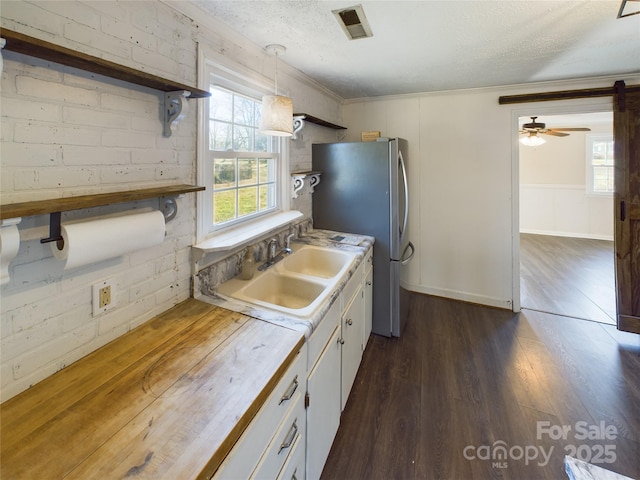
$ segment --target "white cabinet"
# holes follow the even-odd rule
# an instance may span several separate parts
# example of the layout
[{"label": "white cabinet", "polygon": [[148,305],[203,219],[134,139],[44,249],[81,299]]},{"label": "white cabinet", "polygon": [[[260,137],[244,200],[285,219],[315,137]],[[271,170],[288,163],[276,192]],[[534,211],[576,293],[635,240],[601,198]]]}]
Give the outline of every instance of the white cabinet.
[{"label": "white cabinet", "polygon": [[363,343],[362,346],[363,352],[366,347],[372,331],[373,303],[373,250],[370,248],[365,256],[365,278],[363,287],[364,291],[365,312],[364,317]]},{"label": "white cabinet", "polygon": [[340,388],[341,345],[340,326],[336,324],[332,334],[320,356],[309,374],[307,384],[307,393],[309,397],[309,404],[307,408],[307,480],[319,479],[339,426],[341,409]]},{"label": "white cabinet", "polygon": [[342,317],[342,337],[344,342],[342,346],[341,387],[341,409],[343,411],[356,376],[362,357],[362,345],[364,322],[364,297],[362,285],[357,290]]}]

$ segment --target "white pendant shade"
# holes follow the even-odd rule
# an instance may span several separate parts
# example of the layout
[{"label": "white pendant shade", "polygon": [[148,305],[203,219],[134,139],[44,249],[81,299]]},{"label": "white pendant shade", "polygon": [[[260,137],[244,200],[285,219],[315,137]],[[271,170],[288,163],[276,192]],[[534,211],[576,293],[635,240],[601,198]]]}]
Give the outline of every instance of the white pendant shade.
[{"label": "white pendant shade", "polygon": [[262,115],[260,129],[260,133],[273,136],[292,136],[293,132],[293,106],[291,98],[277,95],[268,95],[262,97]]}]

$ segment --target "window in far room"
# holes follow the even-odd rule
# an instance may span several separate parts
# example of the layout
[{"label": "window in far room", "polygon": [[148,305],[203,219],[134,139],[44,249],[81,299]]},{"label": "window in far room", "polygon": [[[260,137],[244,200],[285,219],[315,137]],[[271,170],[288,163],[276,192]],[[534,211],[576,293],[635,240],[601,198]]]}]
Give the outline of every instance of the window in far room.
[{"label": "window in far room", "polygon": [[592,135],[587,135],[587,147],[586,151],[587,155],[587,191],[591,194],[606,194],[611,195],[614,191],[614,161],[613,138],[611,135],[602,136]]}]

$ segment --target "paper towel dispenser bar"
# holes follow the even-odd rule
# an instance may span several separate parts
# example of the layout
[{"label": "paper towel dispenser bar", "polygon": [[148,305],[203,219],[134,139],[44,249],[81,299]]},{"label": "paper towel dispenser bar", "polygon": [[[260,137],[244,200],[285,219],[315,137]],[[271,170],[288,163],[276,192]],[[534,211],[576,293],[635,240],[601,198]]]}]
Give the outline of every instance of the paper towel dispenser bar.
[{"label": "paper towel dispenser bar", "polygon": [[[61,248],[63,244],[63,240],[61,224],[61,212],[50,212],[49,232],[49,236],[40,240],[42,244],[53,242],[60,242],[59,247]],[[163,204],[161,210],[166,223],[167,222],[173,219],[177,214],[177,203],[174,197],[163,197],[159,199],[161,204]]]}]

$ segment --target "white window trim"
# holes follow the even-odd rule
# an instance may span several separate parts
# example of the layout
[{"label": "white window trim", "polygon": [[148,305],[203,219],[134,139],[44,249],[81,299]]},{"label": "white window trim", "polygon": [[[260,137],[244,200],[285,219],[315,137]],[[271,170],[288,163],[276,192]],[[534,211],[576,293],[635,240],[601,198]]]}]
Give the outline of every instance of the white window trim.
[{"label": "white window trim", "polygon": [[[212,215],[211,170],[207,168],[208,148],[208,139],[203,135],[205,123],[208,119],[207,100],[199,104],[198,113],[197,142],[197,182],[208,189],[197,194],[197,216],[196,247],[209,251],[216,251],[233,248],[249,242],[269,231],[284,225],[302,216],[300,212],[290,211],[290,185],[291,181],[288,138],[280,139],[280,163],[278,167],[279,184],[278,201],[279,209],[271,213],[219,230],[213,231],[210,220]],[[252,70],[237,63],[206,46],[198,44],[198,84],[200,89],[209,90],[209,70],[212,66],[220,75],[220,85],[234,90],[241,86],[245,92],[248,90],[260,95],[271,92],[274,82]]]},{"label": "white window trim", "polygon": [[613,192],[597,192],[593,190],[593,168],[592,164],[593,144],[594,141],[605,139],[608,140],[613,140],[613,134],[586,134],[586,154],[585,159],[586,169],[586,195],[596,197],[613,197]]}]

